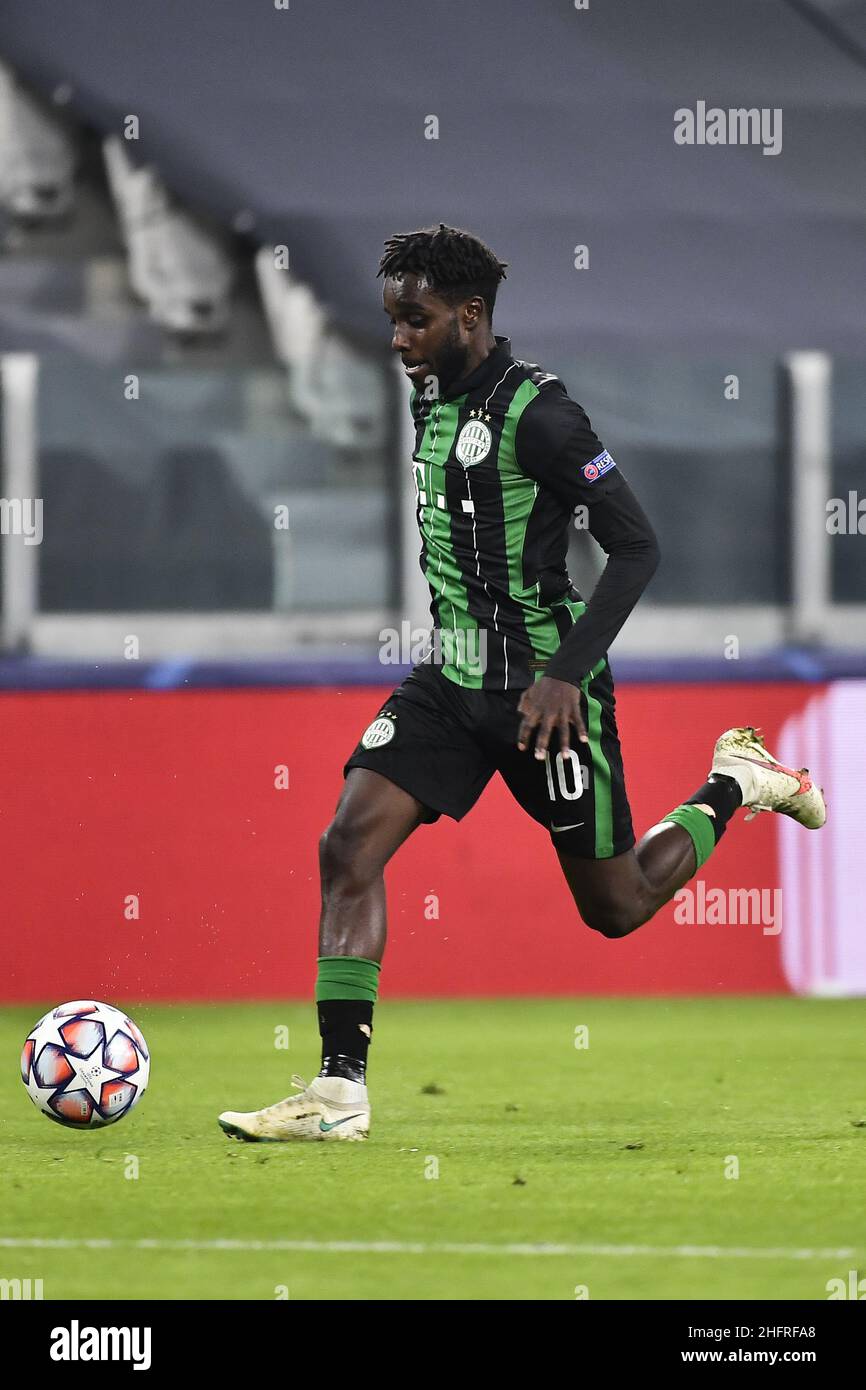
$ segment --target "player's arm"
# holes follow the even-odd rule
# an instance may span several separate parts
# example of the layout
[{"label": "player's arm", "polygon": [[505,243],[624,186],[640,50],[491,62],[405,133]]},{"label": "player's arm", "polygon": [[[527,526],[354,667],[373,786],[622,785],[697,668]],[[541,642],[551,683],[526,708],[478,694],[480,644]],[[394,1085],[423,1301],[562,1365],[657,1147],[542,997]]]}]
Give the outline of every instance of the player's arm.
[{"label": "player's arm", "polygon": [[544,675],[578,684],[606,653],[655,572],[660,558],[658,544],[651,526],[628,483],[619,475],[618,484],[602,497],[587,504],[589,531],[606,552],[608,559],[584,613],[575,623],[548,664]]},{"label": "player's arm", "polygon": [[523,413],[516,438],[518,464],[530,476],[552,491],[569,511],[585,507],[588,530],[607,553],[607,563],[585,610],[551,659],[542,678],[523,694],[519,707],[524,716],[517,745],[526,748],[534,728],[536,756],[544,756],[553,727],[559,730],[561,748],[569,747],[569,726],[576,727],[580,740],[587,741],[580,713],[579,688],[581,680],[606,653],[660,562],[658,544],[652,528],[631,489],[594,432],[583,410],[566,396],[560,382],[552,382]]}]

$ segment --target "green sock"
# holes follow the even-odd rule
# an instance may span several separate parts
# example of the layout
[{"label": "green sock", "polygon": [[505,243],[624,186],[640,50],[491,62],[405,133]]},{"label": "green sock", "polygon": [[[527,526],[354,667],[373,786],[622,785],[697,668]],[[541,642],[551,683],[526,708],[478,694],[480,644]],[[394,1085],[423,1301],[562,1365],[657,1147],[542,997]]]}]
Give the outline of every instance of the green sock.
[{"label": "green sock", "polygon": [[317,1003],[332,1000],[351,1000],[366,1001],[374,1005],[377,999],[380,963],[360,957],[346,956],[324,956],[318,958],[318,970],[315,999]]},{"label": "green sock", "polygon": [[322,1041],[322,1061],[320,1075],[341,1077],[356,1082],[365,1083],[368,1051],[372,1036],[373,1012],[378,987],[379,963],[360,957],[319,957],[316,998],[319,1029]]},{"label": "green sock", "polygon": [[712,817],[693,804],[684,804],[679,806],[663,818],[663,820],[673,822],[685,830],[692,840],[696,857],[696,873],[707,860],[715,847],[716,840]]}]

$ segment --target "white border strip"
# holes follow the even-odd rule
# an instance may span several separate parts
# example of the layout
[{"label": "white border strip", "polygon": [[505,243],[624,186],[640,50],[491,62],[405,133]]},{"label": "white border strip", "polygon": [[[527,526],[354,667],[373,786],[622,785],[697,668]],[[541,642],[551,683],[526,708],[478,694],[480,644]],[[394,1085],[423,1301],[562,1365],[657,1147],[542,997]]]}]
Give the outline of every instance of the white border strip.
[{"label": "white border strip", "polygon": [[[345,656],[344,643],[364,644],[364,649],[349,654],[356,657],[376,659],[379,632],[391,621],[388,609],[376,609],[323,613],[232,612],[184,613],[128,612],[68,615],[42,612],[35,615],[32,630],[32,652],[39,656],[88,660],[123,660],[125,636],[132,633],[139,637],[141,660],[148,661],[178,658],[191,662],[219,658],[235,661],[247,658],[316,657],[328,643],[335,649],[331,655]],[[389,671],[383,666],[382,684],[388,683]]]},{"label": "white border strip", "polygon": [[[129,612],[82,614],[35,613],[31,625],[31,649],[35,654],[57,659],[118,660],[122,658],[124,637],[132,632],[140,637],[142,659],[157,660],[179,657],[192,661],[228,656],[232,658],[318,655],[303,647],[350,644],[365,648],[351,655],[374,660],[380,648],[379,632],[394,621],[393,611],[383,608],[351,611],[275,613],[258,612],[180,613]],[[761,655],[784,643],[788,621],[786,609],[755,605],[718,607],[648,604],[637,609],[611,651],[615,675],[617,657],[724,656],[730,636],[737,636],[741,658]],[[822,640],[829,645],[859,651],[866,643],[866,604],[832,605],[827,611]],[[409,621],[411,629],[430,629],[430,614],[407,593],[405,579],[400,621]],[[408,545],[412,564],[423,582],[418,561],[418,545]],[[736,674],[737,660],[730,660],[731,672]]]},{"label": "white border strip", "polygon": [[855,1248],[764,1248],[679,1245],[669,1247],[645,1245],[524,1243],[498,1244],[494,1243],[318,1241],[314,1240],[203,1240],[22,1238],[0,1237],[0,1249],[178,1251],[225,1252],[269,1252],[438,1255],[530,1256],[593,1256],[618,1258],[755,1259],[799,1261],[861,1259],[866,1251]]},{"label": "white border strip", "polygon": [[[37,470],[37,406],[38,358],[31,353],[7,353],[0,356],[0,381],[2,388],[2,493],[4,498],[17,500],[23,509],[25,499],[35,499],[38,491]],[[2,645],[8,651],[18,650],[27,645],[36,609],[38,577],[37,562],[38,545],[27,545],[21,536],[3,535],[2,541],[3,606],[2,621]]]},{"label": "white border strip", "polygon": [[791,385],[791,409],[790,428],[792,479],[791,534],[792,556],[792,576],[791,635],[795,640],[806,643],[825,641],[826,618],[831,604],[831,559],[826,507],[832,491],[831,447],[831,408],[832,360],[826,352],[796,351],[785,358]]}]

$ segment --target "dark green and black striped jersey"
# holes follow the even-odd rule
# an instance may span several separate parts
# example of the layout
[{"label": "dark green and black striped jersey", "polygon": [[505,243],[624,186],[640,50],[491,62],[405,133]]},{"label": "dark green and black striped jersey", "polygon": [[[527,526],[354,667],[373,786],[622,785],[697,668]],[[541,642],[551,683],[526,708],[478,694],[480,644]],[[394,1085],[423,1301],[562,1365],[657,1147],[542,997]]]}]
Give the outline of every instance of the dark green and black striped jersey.
[{"label": "dark green and black striped jersey", "polygon": [[[578,681],[603,658],[615,616],[617,632],[656,564],[646,564],[655,539],[642,513],[636,525],[634,507],[624,508],[620,521],[600,502],[624,490],[633,502],[631,493],[580,406],[569,398],[561,381],[535,364],[513,359],[508,338],[496,337],[496,346],[473,373],[439,396],[413,389],[410,404],[415,425],[414,473],[423,570],[430,587],[434,628],[431,661],[441,662],[443,674],[464,687],[484,689],[524,689],[544,673]],[[621,530],[632,562],[627,584],[608,583],[600,586],[599,623],[587,613],[587,646],[570,645],[549,670],[550,662],[587,608],[569,579],[566,563],[570,524],[576,508],[586,506],[587,526],[594,535],[593,515],[603,517],[600,540],[610,554]],[[638,550],[644,560],[640,567],[634,563]]]}]

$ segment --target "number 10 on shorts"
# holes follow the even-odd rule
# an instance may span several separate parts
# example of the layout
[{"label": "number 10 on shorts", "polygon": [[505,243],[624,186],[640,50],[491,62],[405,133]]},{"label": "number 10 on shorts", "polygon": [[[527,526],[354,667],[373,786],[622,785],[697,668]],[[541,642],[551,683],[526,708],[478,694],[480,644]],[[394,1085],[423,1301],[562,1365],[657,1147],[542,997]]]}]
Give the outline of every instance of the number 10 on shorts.
[{"label": "number 10 on shorts", "polygon": [[[576,750],[570,749],[565,752],[559,751],[555,756],[556,781],[558,785],[559,796],[567,800],[575,800],[581,797],[588,785],[589,769],[581,763]],[[553,765],[548,751],[545,756],[545,764],[549,797],[553,801],[557,801],[557,792],[554,782]],[[569,764],[568,771],[565,763]]]}]

